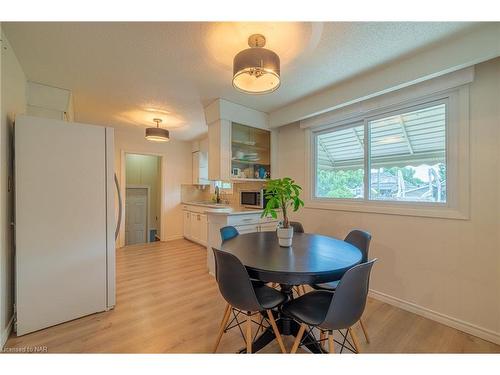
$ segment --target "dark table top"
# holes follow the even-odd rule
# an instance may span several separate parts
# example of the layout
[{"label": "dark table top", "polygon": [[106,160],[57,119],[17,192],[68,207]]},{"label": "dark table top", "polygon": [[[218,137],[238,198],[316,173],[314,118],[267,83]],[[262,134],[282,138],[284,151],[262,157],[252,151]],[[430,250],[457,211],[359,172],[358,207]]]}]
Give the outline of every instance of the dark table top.
[{"label": "dark table top", "polygon": [[222,243],[222,249],[231,253],[238,257],[248,270],[250,277],[267,282],[274,282],[291,285],[310,284],[327,282],[340,279],[348,269],[361,262],[362,255],[359,249],[341,240],[317,234],[294,233],[292,247],[286,248],[279,246],[276,232],[258,232],[254,233],[243,234]]}]

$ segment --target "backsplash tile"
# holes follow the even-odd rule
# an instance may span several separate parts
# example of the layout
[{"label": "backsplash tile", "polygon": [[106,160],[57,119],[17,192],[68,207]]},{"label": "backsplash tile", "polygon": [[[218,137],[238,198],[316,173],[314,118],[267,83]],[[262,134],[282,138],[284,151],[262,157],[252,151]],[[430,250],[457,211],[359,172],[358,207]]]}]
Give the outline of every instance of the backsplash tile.
[{"label": "backsplash tile", "polygon": [[[214,195],[209,186],[204,187],[193,185],[181,185],[181,198],[182,202],[203,201],[210,201]],[[265,183],[263,182],[251,181],[253,182],[233,183],[233,190],[232,195],[222,191],[221,197],[223,201],[227,201],[229,205],[234,206],[239,206],[240,191],[245,190],[259,190],[264,187]]]}]

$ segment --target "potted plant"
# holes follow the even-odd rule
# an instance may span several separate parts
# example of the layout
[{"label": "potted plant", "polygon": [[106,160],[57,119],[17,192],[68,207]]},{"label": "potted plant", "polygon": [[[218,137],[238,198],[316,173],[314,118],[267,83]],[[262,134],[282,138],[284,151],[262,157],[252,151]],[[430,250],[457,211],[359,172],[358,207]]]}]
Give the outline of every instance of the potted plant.
[{"label": "potted plant", "polygon": [[278,216],[276,211],[281,210],[283,217],[280,225],[277,230],[277,234],[280,246],[285,247],[289,247],[292,245],[293,231],[293,227],[290,226],[287,209],[292,208],[295,213],[304,203],[299,196],[302,189],[299,185],[295,184],[294,180],[288,177],[284,177],[286,178],[269,180],[266,185],[264,194],[267,200],[267,203],[262,213],[261,217],[272,217],[276,219]]}]

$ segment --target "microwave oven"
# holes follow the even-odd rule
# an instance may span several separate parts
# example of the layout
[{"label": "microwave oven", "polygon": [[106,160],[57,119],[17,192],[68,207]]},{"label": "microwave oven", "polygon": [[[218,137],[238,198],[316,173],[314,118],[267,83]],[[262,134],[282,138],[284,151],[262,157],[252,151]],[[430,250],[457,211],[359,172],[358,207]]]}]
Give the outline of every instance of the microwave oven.
[{"label": "microwave oven", "polygon": [[249,208],[263,209],[267,203],[267,199],[265,198],[265,194],[263,188],[262,190],[254,191],[245,190],[240,192],[240,205]]}]

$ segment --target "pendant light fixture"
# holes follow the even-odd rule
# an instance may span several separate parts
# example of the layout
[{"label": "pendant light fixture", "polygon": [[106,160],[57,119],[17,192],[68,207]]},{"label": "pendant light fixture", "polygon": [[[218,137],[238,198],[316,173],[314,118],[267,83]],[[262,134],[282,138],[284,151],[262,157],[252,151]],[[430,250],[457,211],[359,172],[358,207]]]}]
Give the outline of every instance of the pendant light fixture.
[{"label": "pendant light fixture", "polygon": [[252,94],[265,94],[270,93],[278,89],[280,85],[280,60],[278,55],[274,52],[264,48],[266,41],[265,37],[260,34],[253,34],[248,39],[249,48],[240,52],[234,57],[233,64],[233,78],[232,83],[235,88],[245,93]]},{"label": "pendant light fixture", "polygon": [[148,141],[159,142],[167,142],[170,140],[169,137],[169,133],[168,129],[160,128],[160,124],[162,120],[158,118],[154,118],[152,121],[156,123],[156,127],[151,127],[146,129],[145,136],[145,137]]}]

